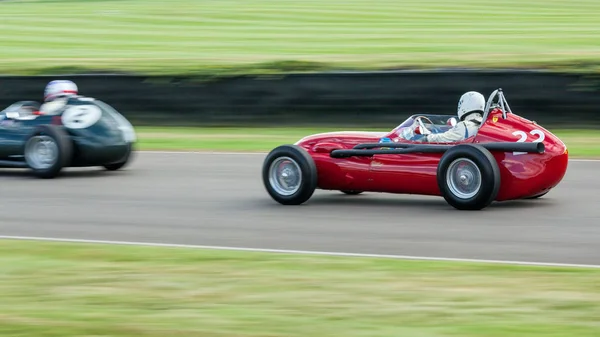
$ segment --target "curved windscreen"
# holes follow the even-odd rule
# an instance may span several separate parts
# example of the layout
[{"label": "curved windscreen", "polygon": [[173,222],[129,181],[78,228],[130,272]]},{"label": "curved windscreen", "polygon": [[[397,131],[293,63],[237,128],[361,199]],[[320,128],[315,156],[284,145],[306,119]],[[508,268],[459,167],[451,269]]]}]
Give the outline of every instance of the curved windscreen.
[{"label": "curved windscreen", "polygon": [[454,115],[450,115],[428,114],[416,114],[411,116],[407,119],[401,124],[393,130],[398,130],[398,129],[411,126],[414,124],[416,117],[425,117],[421,119],[424,124],[428,128],[432,126],[439,128],[450,127],[449,120],[457,117]]},{"label": "curved windscreen", "polygon": [[0,111],[0,114],[5,115],[7,114],[5,113],[31,113],[31,112],[39,110],[40,106],[40,104],[36,102],[32,101],[21,101],[14,103],[6,108],[4,110]]}]

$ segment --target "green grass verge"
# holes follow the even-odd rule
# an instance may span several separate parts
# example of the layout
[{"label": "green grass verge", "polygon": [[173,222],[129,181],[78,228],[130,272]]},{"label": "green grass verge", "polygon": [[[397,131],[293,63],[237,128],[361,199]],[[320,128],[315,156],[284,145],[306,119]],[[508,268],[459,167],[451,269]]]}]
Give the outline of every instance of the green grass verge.
[{"label": "green grass verge", "polygon": [[351,258],[166,248],[31,242],[2,240],[0,244],[0,332],[2,336],[68,337],[73,336],[216,336],[270,336],[305,337],[332,336],[357,337],[361,336],[470,337],[598,336],[600,332],[600,270],[594,269],[507,266],[488,264],[413,261],[365,258]]},{"label": "green grass verge", "polygon": [[[281,144],[293,143],[305,136],[314,133],[334,131],[342,131],[347,129],[329,128],[215,128],[137,127],[140,150],[207,150],[230,151],[255,151],[266,152]],[[563,140],[569,149],[569,156],[574,158],[595,157],[600,157],[600,132],[593,130],[550,130]],[[368,129],[372,131],[390,131],[387,129]]]},{"label": "green grass verge", "polygon": [[0,73],[25,74],[49,74],[107,70],[153,74],[230,73],[264,73],[293,70],[352,69],[378,69],[394,67],[544,67],[593,71],[600,69],[600,21],[598,17],[600,2],[596,0],[569,1],[565,0],[500,0],[484,2],[473,0],[392,1],[386,0],[308,0],[304,1],[236,0],[204,1],[180,0],[175,7],[171,1],[156,0],[86,1],[9,0],[0,2]]}]

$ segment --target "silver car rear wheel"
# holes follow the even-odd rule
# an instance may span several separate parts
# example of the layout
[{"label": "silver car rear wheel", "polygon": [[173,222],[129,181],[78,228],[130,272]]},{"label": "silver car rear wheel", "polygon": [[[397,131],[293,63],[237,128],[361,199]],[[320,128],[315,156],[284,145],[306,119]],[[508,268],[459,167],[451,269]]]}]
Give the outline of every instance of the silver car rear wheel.
[{"label": "silver car rear wheel", "polygon": [[38,135],[30,138],[26,144],[24,156],[27,163],[31,168],[38,170],[44,170],[53,166],[57,161],[59,157],[59,148],[56,142],[52,137],[45,135]]},{"label": "silver car rear wheel", "polygon": [[41,178],[54,178],[59,175],[62,169],[70,165],[74,151],[72,141],[68,133],[62,127],[55,125],[38,125],[33,131],[26,142],[23,151],[25,162],[35,175]]}]

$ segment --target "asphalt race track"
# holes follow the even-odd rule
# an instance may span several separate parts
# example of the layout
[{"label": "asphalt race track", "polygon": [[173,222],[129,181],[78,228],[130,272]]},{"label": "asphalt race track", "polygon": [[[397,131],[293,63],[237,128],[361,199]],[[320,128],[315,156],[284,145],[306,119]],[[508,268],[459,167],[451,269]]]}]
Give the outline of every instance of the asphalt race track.
[{"label": "asphalt race track", "polygon": [[496,203],[481,212],[462,212],[450,208],[442,198],[368,193],[356,196],[348,196],[336,191],[317,191],[309,202],[301,206],[282,206],[271,200],[262,186],[260,172],[264,155],[246,154],[138,153],[133,164],[122,171],[108,172],[98,168],[68,170],[56,180],[42,180],[31,177],[26,170],[0,170],[0,235],[145,242],[376,254],[410,255],[414,256],[600,265],[600,161],[572,161],[561,185],[539,200]]}]

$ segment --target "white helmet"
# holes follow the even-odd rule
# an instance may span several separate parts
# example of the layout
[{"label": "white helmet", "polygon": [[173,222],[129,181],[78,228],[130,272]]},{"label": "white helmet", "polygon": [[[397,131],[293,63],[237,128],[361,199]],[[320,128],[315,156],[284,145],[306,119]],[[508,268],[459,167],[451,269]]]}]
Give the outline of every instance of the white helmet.
[{"label": "white helmet", "polygon": [[48,83],[45,89],[44,96],[44,101],[50,101],[57,98],[72,95],[78,95],[78,89],[77,85],[73,82],[68,80],[55,80]]},{"label": "white helmet", "polygon": [[480,93],[473,91],[469,91],[462,95],[460,99],[458,104],[457,113],[459,120],[463,120],[464,116],[472,112],[481,112],[482,114],[485,107],[486,102],[484,96]]}]

